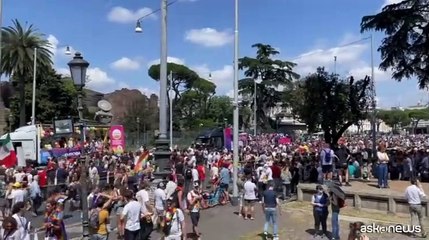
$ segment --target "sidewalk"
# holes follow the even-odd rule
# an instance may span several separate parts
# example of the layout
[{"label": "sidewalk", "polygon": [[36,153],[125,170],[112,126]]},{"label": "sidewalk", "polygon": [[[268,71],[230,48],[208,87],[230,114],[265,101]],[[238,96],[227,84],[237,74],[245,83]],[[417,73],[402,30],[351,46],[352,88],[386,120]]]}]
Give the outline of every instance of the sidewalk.
[{"label": "sidewalk", "polygon": [[[256,216],[254,220],[244,220],[238,217],[236,213],[238,209],[237,207],[228,206],[218,207],[202,211],[201,213],[200,230],[203,234],[201,239],[206,240],[217,240],[221,239],[230,240],[259,240],[264,239],[260,234],[262,233],[264,221],[262,211],[258,203],[255,207]],[[287,206],[286,204],[282,215],[279,220],[279,229],[280,239],[284,240],[323,239],[319,237],[313,237],[313,220],[312,213],[306,209],[297,207],[294,205]],[[386,225],[393,224],[386,222],[381,222],[377,220],[355,217],[340,216],[341,222],[341,238],[346,240],[348,235],[349,223],[359,221],[366,223],[374,223]],[[381,234],[367,234],[372,239],[381,239],[400,240],[413,239],[403,235],[387,233]],[[191,231],[190,220],[188,216],[186,222],[186,227],[189,234]],[[152,233],[152,240],[160,240],[160,235],[156,233]],[[116,233],[112,233],[112,235],[109,239],[116,239]],[[328,230],[330,230],[330,219],[328,219]],[[407,224],[399,219],[400,223]],[[393,222],[396,218],[391,216]],[[72,238],[76,240],[81,238]]]}]

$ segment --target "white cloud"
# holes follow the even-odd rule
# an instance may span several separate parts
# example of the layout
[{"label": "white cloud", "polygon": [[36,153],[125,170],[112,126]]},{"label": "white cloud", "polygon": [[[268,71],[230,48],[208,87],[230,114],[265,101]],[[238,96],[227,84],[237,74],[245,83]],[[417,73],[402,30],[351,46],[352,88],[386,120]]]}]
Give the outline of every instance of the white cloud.
[{"label": "white cloud", "polygon": [[89,68],[87,71],[88,79],[88,83],[85,85],[89,88],[96,91],[105,92],[110,90],[112,90],[107,88],[111,87],[115,82],[114,78],[109,77],[107,73],[101,69],[97,67],[94,68]]},{"label": "white cloud", "polygon": [[211,28],[204,28],[200,29],[192,29],[186,32],[185,35],[185,40],[195,44],[201,45],[205,47],[220,47],[226,45],[230,43],[234,40],[234,38],[233,34],[229,31],[225,30],[226,31],[219,31],[215,29]]},{"label": "white cloud", "polygon": [[159,90],[156,90],[143,87],[139,87],[138,89],[140,92],[148,97],[150,97],[152,94],[159,95]]},{"label": "white cloud", "polygon": [[[112,8],[107,17],[109,21],[119,23],[133,23],[137,21],[140,18],[153,12],[153,10],[149,8],[142,8],[135,11],[130,10],[126,8],[118,6]],[[152,15],[146,17],[146,18],[155,19],[157,18],[156,14],[152,14]]]},{"label": "white cloud", "polygon": [[231,90],[233,87],[233,75],[234,73],[233,66],[229,65],[225,65],[220,69],[215,70],[211,70],[208,66],[209,65],[204,64],[204,65],[195,66],[191,67],[191,69],[198,73],[201,77],[208,79],[210,73],[212,78],[211,81],[216,84],[217,88],[217,93],[220,94],[224,94]]},{"label": "white cloud", "polygon": [[383,8],[388,5],[395,4],[402,2],[404,0],[385,0],[383,6],[382,4],[382,8]]},{"label": "white cloud", "polygon": [[[347,33],[344,38],[340,42],[340,46],[325,48],[314,49],[301,54],[292,61],[298,64],[295,70],[298,73],[303,77],[314,72],[319,67],[325,67],[325,70],[332,72],[337,71],[335,72],[341,76],[353,75],[357,78],[363,77],[366,75],[371,75],[370,56],[370,40],[355,41],[363,38],[360,36],[355,36]],[[378,65],[376,65],[374,71],[376,81],[382,81],[390,79],[391,72],[389,71],[384,72],[378,69]],[[347,44],[353,42],[355,44]],[[336,63],[334,60],[336,56]]]},{"label": "white cloud", "polygon": [[136,60],[132,60],[132,59],[126,57],[122,57],[116,61],[112,63],[111,63],[110,67],[116,70],[138,70],[140,67],[140,62]]},{"label": "white cloud", "polygon": [[[185,64],[185,60],[180,58],[172,57],[167,57],[167,62],[170,63],[174,63],[178,64],[183,65]],[[150,61],[147,65],[148,68],[152,66],[153,65],[160,64],[160,59],[158,59]]]},{"label": "white cloud", "polygon": [[[361,79],[368,75],[369,76],[371,76],[371,68],[370,66],[366,66],[364,67],[351,69],[348,75],[356,77],[354,78],[356,79]],[[375,66],[374,69],[374,78],[376,82],[391,80],[391,76],[392,72],[390,71],[383,71],[378,68],[378,66]]]}]

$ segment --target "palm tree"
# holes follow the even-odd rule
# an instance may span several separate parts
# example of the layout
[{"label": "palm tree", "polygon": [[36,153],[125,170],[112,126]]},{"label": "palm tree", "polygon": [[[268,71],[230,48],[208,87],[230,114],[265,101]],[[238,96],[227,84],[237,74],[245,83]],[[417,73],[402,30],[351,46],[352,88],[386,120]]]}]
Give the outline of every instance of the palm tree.
[{"label": "palm tree", "polygon": [[34,50],[37,47],[37,65],[38,75],[51,68],[53,64],[52,59],[52,53],[50,49],[51,45],[47,40],[44,35],[40,33],[32,25],[24,26],[17,20],[13,20],[13,26],[4,27],[2,30],[2,47],[1,66],[0,70],[2,74],[9,76],[12,81],[16,81],[19,93],[19,102],[20,108],[19,125],[21,126],[26,125],[27,120],[25,108],[25,83],[31,80],[33,74]]}]

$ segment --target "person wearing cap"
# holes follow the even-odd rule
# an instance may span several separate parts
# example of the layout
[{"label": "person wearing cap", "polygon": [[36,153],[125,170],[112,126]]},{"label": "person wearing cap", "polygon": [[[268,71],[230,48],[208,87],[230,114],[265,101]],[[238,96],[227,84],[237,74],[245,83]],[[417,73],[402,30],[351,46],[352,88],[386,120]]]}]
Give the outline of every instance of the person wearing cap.
[{"label": "person wearing cap", "polygon": [[164,240],[179,240],[186,239],[186,230],[185,217],[183,212],[176,204],[176,202],[172,196],[171,198],[167,199],[167,207],[164,220],[163,229],[164,236]]},{"label": "person wearing cap", "polygon": [[311,204],[313,205],[313,214],[315,225],[314,231],[315,230],[316,231],[315,235],[320,235],[320,225],[322,225],[322,235],[328,236],[327,235],[327,223],[328,213],[329,215],[328,207],[330,204],[329,197],[325,192],[322,186],[323,185],[317,185],[316,188],[317,193],[312,196]]},{"label": "person wearing cap", "polygon": [[12,192],[11,190],[8,197],[13,200],[12,201],[11,207],[13,207],[14,204],[18,202],[24,202],[24,201],[26,197],[26,192],[23,188],[22,190],[22,184],[18,182],[14,182],[16,183],[12,184]]},{"label": "person wearing cap", "polygon": [[198,228],[198,224],[200,219],[200,212],[202,196],[198,182],[194,182],[194,188],[187,195],[187,200],[189,204],[191,223],[192,221],[193,231],[199,240],[201,235]]}]

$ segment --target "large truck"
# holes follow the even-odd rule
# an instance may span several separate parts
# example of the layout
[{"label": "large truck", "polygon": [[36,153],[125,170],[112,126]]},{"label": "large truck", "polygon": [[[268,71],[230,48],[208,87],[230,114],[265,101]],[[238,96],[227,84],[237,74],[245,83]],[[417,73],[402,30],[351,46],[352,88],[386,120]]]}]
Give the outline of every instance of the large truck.
[{"label": "large truck", "polygon": [[[24,126],[17,129],[13,132],[6,134],[0,137],[0,139],[5,139],[10,133],[10,137],[15,150],[16,151],[18,147],[21,147],[23,154],[18,156],[18,163],[26,162],[24,161],[29,160],[40,163],[40,152],[41,140],[40,136],[41,128],[36,125],[30,125],[28,126]],[[23,157],[25,159],[19,159],[19,158]]]}]

